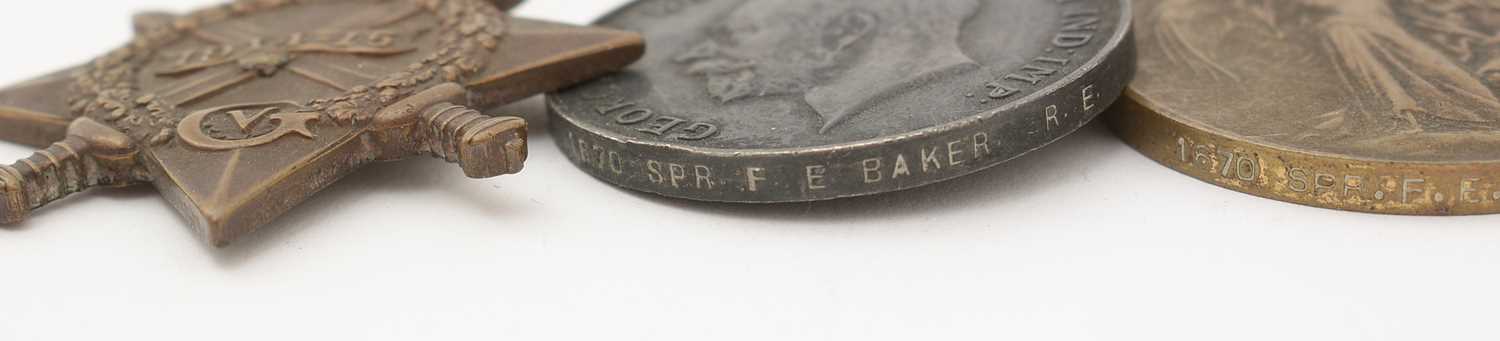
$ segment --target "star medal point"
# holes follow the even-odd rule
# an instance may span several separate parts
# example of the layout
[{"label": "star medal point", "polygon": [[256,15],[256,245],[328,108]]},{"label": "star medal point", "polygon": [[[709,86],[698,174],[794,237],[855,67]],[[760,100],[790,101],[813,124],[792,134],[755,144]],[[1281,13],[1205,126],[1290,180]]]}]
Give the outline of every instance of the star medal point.
[{"label": "star medal point", "polygon": [[207,242],[221,247],[253,231],[364,164],[428,155],[458,164],[468,177],[485,178],[519,172],[527,156],[527,124],[522,118],[485,116],[479,110],[556,89],[622,68],[644,54],[643,38],[633,33],[509,17],[506,13],[518,0],[243,0],[183,14],[147,13],[134,16],[136,36],[128,43],[86,64],[0,90],[0,139],[46,148],[0,170],[0,223],[19,223],[48,203],[91,188],[153,184],[189,221]]}]

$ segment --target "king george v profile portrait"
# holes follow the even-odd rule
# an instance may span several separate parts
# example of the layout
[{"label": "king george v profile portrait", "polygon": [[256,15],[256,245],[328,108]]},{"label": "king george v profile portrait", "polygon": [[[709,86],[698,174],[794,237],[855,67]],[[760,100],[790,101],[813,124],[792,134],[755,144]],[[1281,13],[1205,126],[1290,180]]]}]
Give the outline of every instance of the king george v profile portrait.
[{"label": "king george v profile portrait", "polygon": [[944,76],[980,69],[979,65],[962,51],[958,41],[962,26],[981,9],[979,0],[820,0],[749,0],[738,5],[711,30],[706,39],[674,57],[687,74],[699,77],[706,83],[707,94],[722,103],[766,96],[800,96],[822,118],[824,133],[860,115],[885,99]]}]

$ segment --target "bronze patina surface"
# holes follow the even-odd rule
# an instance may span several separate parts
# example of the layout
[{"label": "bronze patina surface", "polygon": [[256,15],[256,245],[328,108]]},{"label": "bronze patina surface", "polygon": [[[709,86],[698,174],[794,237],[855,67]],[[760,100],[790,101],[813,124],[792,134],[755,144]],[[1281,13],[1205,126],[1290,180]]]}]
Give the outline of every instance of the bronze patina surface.
[{"label": "bronze patina surface", "polygon": [[641,37],[632,33],[511,18],[502,13],[520,1],[440,0],[245,0],[180,15],[149,13],[136,16],[136,37],[126,45],[89,63],[0,91],[0,139],[39,146],[58,141],[35,155],[0,170],[0,222],[17,223],[45,204],[88,188],[153,184],[182,212],[208,242],[221,246],[249,233],[364,164],[426,154],[457,163],[469,177],[482,178],[519,172],[527,155],[525,120],[484,116],[472,108],[486,108],[571,84],[624,67],[644,53]]},{"label": "bronze patina surface", "polygon": [[1484,0],[1419,1],[1363,0],[1137,0],[1141,60],[1139,74],[1110,120],[1119,134],[1151,158],[1194,177],[1232,189],[1264,197],[1320,207],[1378,213],[1426,215],[1485,214],[1500,211],[1500,3]]}]

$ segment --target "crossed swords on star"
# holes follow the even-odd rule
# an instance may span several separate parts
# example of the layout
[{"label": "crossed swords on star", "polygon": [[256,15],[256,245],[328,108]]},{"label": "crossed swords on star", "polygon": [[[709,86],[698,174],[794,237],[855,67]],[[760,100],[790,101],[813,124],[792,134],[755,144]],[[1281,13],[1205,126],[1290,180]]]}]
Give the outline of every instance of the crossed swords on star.
[{"label": "crossed swords on star", "polygon": [[[398,55],[415,51],[416,47],[401,47],[398,39],[415,37],[423,32],[382,31],[373,28],[392,27],[421,13],[422,9],[409,2],[404,8],[392,11],[384,7],[371,8],[322,27],[282,36],[265,33],[261,27],[237,21],[221,25],[190,30],[193,37],[215,44],[211,47],[176,52],[180,57],[172,67],[153,71],[159,77],[188,77],[175,82],[162,92],[164,99],[179,106],[191,104],[227,89],[263,77],[272,77],[284,69],[295,75],[342,92],[349,92],[355,84],[371,84],[379,79],[363,72],[314,58],[301,58],[305,55],[352,55],[382,57]],[[185,143],[206,150],[230,150],[264,145],[291,135],[315,138],[309,124],[322,118],[320,113],[300,111],[299,103],[281,102],[269,107],[259,108],[265,103],[236,105],[201,110],[183,117],[177,128],[179,136]],[[210,114],[226,113],[240,133],[250,133],[264,122],[278,122],[274,130],[237,140],[225,140],[214,137],[209,133],[223,133],[216,127],[205,133],[202,129]],[[384,73],[379,65],[368,65],[364,67]],[[372,44],[357,44],[356,39],[377,42]],[[153,14],[140,19],[150,25]],[[332,44],[318,37],[335,37]]]},{"label": "crossed swords on star", "polygon": [[[10,166],[0,166],[0,225],[24,221],[31,211],[66,196],[95,187],[115,187],[154,183],[211,244],[223,246],[269,222],[292,207],[275,205],[281,202],[300,202],[332,183],[328,181],[287,182],[294,178],[305,178],[321,172],[342,172],[362,165],[331,161],[349,159],[391,161],[422,153],[460,164],[470,177],[484,177],[517,172],[524,158],[524,133],[517,135],[512,128],[526,126],[522,119],[486,117],[463,105],[488,108],[560,88],[622,69],[645,53],[640,35],[614,30],[507,17],[505,34],[477,74],[462,83],[446,83],[423,90],[377,112],[369,127],[357,128],[360,135],[373,138],[376,144],[360,148],[339,147],[358,140],[326,139],[331,144],[300,158],[297,164],[259,164],[253,175],[270,183],[225,181],[240,176],[232,172],[242,148],[221,155],[210,149],[187,150],[182,147],[145,147],[108,124],[70,114],[68,99],[76,67],[0,90],[0,139],[40,146],[59,141]],[[369,64],[354,68],[308,56],[322,54],[385,56],[408,52],[402,48],[332,45],[321,43],[267,45],[255,27],[213,25],[186,32],[221,49],[219,55],[152,71],[159,80],[173,79],[158,92],[158,98],[179,106],[198,102],[258,78],[287,72],[342,92],[380,81],[360,71],[381,73],[398,71]],[[386,6],[375,6],[372,10],[324,26],[317,31],[330,32],[400,22],[413,14]],[[223,111],[244,110],[230,120],[244,133],[277,113],[260,108],[237,108]],[[137,16],[137,30],[164,23],[176,17],[150,13]],[[519,0],[488,1],[504,12],[519,4]],[[200,164],[194,160],[229,160],[224,164]],[[175,162],[162,159],[167,154],[178,155]],[[295,186],[298,191],[284,192],[285,186]],[[301,105],[287,102],[286,109]],[[257,153],[282,153],[278,150]]]}]

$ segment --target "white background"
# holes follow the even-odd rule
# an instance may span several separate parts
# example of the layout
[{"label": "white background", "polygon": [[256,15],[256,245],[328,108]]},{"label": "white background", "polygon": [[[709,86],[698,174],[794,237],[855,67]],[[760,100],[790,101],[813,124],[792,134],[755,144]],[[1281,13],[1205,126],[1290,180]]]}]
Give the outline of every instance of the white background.
[{"label": "white background", "polygon": [[[483,181],[467,180],[456,167],[428,159],[373,166],[334,186],[255,236],[226,249],[208,248],[193,236],[182,220],[151,188],[92,191],[39,211],[30,222],[0,232],[0,340],[208,339],[213,340],[353,339],[622,340],[1494,340],[1500,330],[1500,217],[1436,218],[1393,217],[1327,211],[1264,200],[1212,187],[1160,167],[1126,147],[1101,127],[1093,126],[1058,144],[1005,166],[955,181],[903,193],[825,203],[773,206],[733,206],[675,201],[618,190],[573,169],[542,129],[534,137],[532,157],[525,174]],[[0,82],[11,83],[84,61],[127,40],[131,12],[151,8],[185,10],[213,0],[9,0],[0,12]],[[625,0],[536,0],[520,9],[520,15],[586,24]],[[507,109],[545,125],[541,101],[533,99]],[[30,148],[0,143],[0,160],[26,157]]]}]

